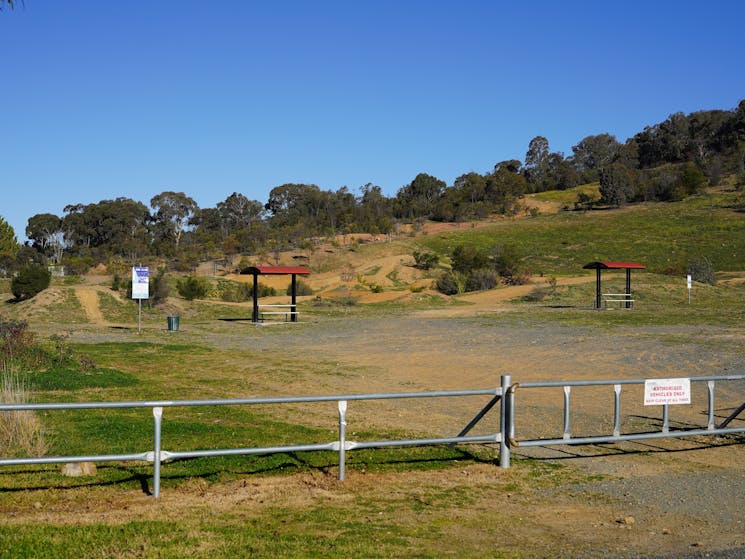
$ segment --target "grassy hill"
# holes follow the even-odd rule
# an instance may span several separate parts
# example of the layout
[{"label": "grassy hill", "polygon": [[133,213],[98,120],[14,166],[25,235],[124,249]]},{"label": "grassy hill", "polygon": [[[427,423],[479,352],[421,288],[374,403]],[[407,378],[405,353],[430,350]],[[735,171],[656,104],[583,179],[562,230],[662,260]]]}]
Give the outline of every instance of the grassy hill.
[{"label": "grassy hill", "polygon": [[[527,265],[533,273],[549,275],[575,275],[581,273],[582,265],[595,260],[636,261],[643,263],[653,272],[683,274],[690,259],[709,258],[717,271],[745,271],[745,216],[740,209],[740,194],[730,190],[719,190],[673,203],[644,203],[623,208],[586,211],[567,211],[525,219],[505,220],[487,227],[442,234],[421,240],[425,245],[439,254],[449,254],[457,244],[470,244],[487,250],[500,245],[515,245],[524,256]],[[565,200],[571,192],[562,193]]]}]

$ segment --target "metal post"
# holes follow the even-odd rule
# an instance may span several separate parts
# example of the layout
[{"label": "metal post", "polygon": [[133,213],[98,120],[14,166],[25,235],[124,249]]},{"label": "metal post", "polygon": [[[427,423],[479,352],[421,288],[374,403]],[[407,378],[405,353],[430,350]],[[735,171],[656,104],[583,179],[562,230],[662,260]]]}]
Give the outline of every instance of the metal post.
[{"label": "metal post", "polygon": [[160,476],[161,454],[161,430],[163,407],[153,407],[154,425],[154,447],[153,458],[154,468],[153,491],[153,496],[157,499],[160,495]]},{"label": "metal post", "polygon": [[630,310],[631,306],[631,269],[627,267],[626,272],[626,294],[625,298],[626,300],[625,307]]},{"label": "metal post", "polygon": [[669,405],[664,403],[663,408],[663,421],[662,432],[664,433],[668,433],[669,431]]},{"label": "metal post", "polygon": [[715,381],[707,381],[708,397],[708,421],[707,428],[712,431],[715,427],[714,418],[714,393]]},{"label": "metal post", "polygon": [[347,425],[346,421],[347,400],[341,400],[338,402],[339,422],[339,480],[344,482],[345,476],[346,427]]},{"label": "metal post", "polygon": [[620,401],[621,389],[622,389],[620,384],[614,384],[614,425],[613,436],[620,437]]},{"label": "metal post", "polygon": [[570,431],[570,400],[571,386],[563,386],[564,394],[564,428],[563,439],[567,439],[571,438]]},{"label": "metal post", "polygon": [[297,289],[296,274],[292,274],[291,278],[291,313],[290,317],[292,322],[297,322],[297,313],[296,315],[297,307]]},{"label": "metal post", "polygon": [[258,294],[258,274],[253,272],[252,302],[253,303],[252,318],[252,322],[257,323],[259,322],[259,317]]},{"label": "metal post", "polygon": [[509,443],[510,433],[511,415],[509,412],[511,396],[510,391],[511,375],[501,375],[501,388],[500,425],[500,468],[510,468],[510,448]]},{"label": "metal post", "polygon": [[596,270],[596,299],[595,308],[600,310],[601,306],[601,270],[599,266]]},{"label": "metal post", "polygon": [[142,333],[141,332],[141,325],[142,305],[142,299],[138,297],[138,334]]}]

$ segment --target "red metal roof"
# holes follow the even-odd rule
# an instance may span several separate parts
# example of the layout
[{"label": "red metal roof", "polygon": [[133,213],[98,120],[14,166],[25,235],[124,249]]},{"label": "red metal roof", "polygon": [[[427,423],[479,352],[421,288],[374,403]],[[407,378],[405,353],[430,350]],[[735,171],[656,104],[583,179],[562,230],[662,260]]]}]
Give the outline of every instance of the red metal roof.
[{"label": "red metal roof", "polygon": [[644,269],[647,268],[642,264],[635,262],[623,262],[601,261],[597,261],[586,264],[583,268],[586,269]]},{"label": "red metal roof", "polygon": [[241,270],[241,274],[275,275],[310,275],[311,272],[305,268],[297,266],[253,266]]}]

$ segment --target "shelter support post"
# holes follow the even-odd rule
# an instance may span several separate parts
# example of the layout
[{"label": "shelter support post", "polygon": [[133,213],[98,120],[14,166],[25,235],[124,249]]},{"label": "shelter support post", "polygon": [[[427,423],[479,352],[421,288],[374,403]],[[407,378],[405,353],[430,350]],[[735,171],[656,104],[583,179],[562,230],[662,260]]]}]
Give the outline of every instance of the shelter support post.
[{"label": "shelter support post", "polygon": [[252,296],[253,305],[252,318],[252,322],[256,323],[259,322],[259,315],[258,292],[258,276],[257,272],[252,274],[253,279]]},{"label": "shelter support post", "polygon": [[297,275],[293,273],[291,276],[291,311],[290,318],[292,322],[297,322],[297,281],[296,279]]},{"label": "shelter support post", "polygon": [[631,269],[627,267],[626,272],[626,287],[625,291],[626,295],[625,300],[626,298],[625,307],[629,310],[631,307]]}]

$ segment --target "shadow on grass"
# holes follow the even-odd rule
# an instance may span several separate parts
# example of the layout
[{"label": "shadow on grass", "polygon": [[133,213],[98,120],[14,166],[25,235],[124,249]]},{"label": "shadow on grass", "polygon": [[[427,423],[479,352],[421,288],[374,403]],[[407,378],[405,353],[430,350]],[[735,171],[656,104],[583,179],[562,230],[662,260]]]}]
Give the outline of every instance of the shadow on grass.
[{"label": "shadow on grass", "polygon": [[[338,476],[338,460],[319,460],[319,453],[296,453],[292,452],[258,457],[232,457],[228,464],[220,464],[220,457],[185,458],[162,462],[161,467],[161,487],[177,487],[180,482],[196,479],[214,483],[229,479],[255,475],[289,475],[304,472],[317,472],[329,477]],[[494,464],[498,459],[488,458],[462,448],[426,447],[426,449],[438,449],[448,455],[407,456],[405,451],[395,456],[380,456],[368,449],[347,454],[346,466],[348,471],[363,470],[367,472],[397,472],[445,469],[466,463]],[[152,496],[153,465],[127,466],[115,464],[105,464],[98,467],[99,477],[67,478],[69,484],[58,483],[53,478],[44,483],[19,483],[15,486],[0,486],[0,495],[27,492],[55,490],[66,491],[97,487],[111,487],[124,488],[136,482],[145,495]],[[0,471],[0,480],[6,478],[9,484],[16,481],[16,476],[61,476],[60,471],[26,469]],[[116,477],[116,479],[100,479],[105,476]],[[417,447],[420,451],[425,447]]]}]

